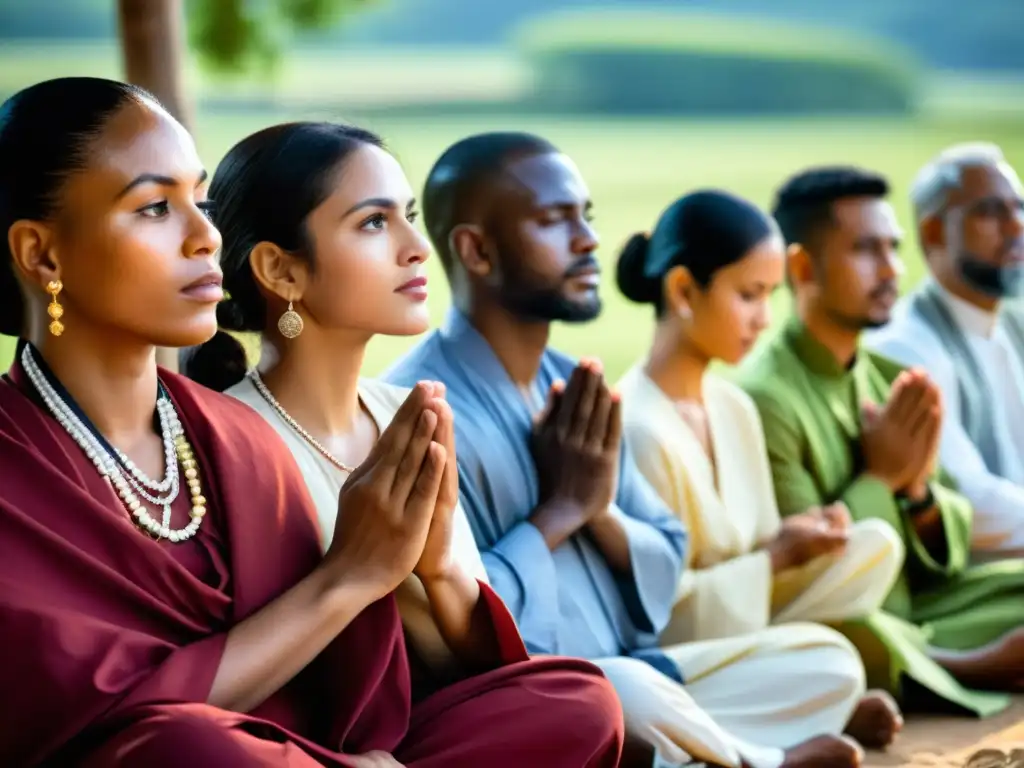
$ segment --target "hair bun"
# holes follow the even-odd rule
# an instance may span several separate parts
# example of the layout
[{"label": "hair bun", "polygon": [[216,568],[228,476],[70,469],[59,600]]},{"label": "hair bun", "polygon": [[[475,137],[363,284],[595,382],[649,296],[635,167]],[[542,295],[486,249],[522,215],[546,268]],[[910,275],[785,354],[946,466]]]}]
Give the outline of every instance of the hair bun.
[{"label": "hair bun", "polygon": [[225,330],[234,331],[245,331],[245,318],[241,307],[238,302],[231,298],[226,298],[217,304],[216,313],[218,325]]},{"label": "hair bun", "polygon": [[190,349],[179,358],[183,374],[201,384],[216,391],[224,391],[242,381],[247,371],[247,359],[245,349],[238,340],[225,331],[217,331],[214,337],[200,346]]},{"label": "hair bun", "polygon": [[15,337],[21,336],[24,321],[24,302],[20,288],[14,275],[13,267],[8,261],[7,265],[0,263],[0,335]]},{"label": "hair bun", "polygon": [[660,295],[661,289],[661,279],[646,276],[646,265],[650,244],[650,237],[644,233],[633,234],[620,251],[617,263],[616,278],[619,289],[624,296],[633,302],[642,304],[655,303]]}]

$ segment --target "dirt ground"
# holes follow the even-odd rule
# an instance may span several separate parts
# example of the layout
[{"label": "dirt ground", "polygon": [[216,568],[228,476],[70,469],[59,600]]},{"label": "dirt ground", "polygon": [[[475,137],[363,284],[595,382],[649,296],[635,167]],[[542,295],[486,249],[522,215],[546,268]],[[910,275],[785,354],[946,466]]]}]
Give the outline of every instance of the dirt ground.
[{"label": "dirt ground", "polygon": [[[915,768],[966,768],[972,756],[980,750],[993,749],[1008,753],[1014,749],[1024,749],[1024,697],[1017,697],[1013,705],[1005,712],[986,720],[980,720],[963,717],[935,717],[914,715],[909,716],[902,732],[894,745],[885,753],[869,752],[864,765],[868,768],[878,768],[894,766],[911,766]],[[1024,760],[1018,761],[978,755],[969,768],[1022,768]]]}]

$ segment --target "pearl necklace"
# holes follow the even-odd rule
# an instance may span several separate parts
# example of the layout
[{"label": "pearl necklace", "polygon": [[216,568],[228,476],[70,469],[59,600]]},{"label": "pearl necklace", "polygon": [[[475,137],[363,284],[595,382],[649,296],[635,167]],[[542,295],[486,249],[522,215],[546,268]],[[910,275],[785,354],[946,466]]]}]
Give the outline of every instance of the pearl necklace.
[{"label": "pearl necklace", "polygon": [[163,480],[158,482],[150,479],[122,452],[114,447],[117,456],[122,466],[127,469],[134,481],[133,485],[140,485],[144,488],[158,494],[163,494],[173,490],[173,497],[176,497],[179,478],[175,449],[173,442],[165,438],[174,431],[174,425],[177,421],[173,408],[168,400],[161,398],[157,402],[157,409],[161,427],[161,434],[164,438],[164,447],[166,474]]},{"label": "pearl necklace", "polygon": [[297,434],[318,451],[335,466],[345,472],[350,474],[355,470],[338,460],[332,453],[302,427],[280,404],[263,382],[258,372],[254,369],[247,374],[257,391],[263,398],[275,411]]},{"label": "pearl necklace", "polygon": [[[47,380],[35,360],[30,347],[26,345],[20,361],[29,379],[52,415],[84,452],[100,474],[112,484],[136,525],[156,538],[178,542],[185,541],[195,535],[206,513],[206,500],[203,496],[195,458],[173,405],[168,398],[158,398],[157,405],[166,462],[165,478],[159,482],[152,481],[123,454],[115,448],[115,457],[82,421]],[[189,487],[192,504],[190,523],[182,529],[170,529],[171,506],[179,494],[179,461]],[[139,496],[155,506],[163,507],[162,520],[158,522],[139,500]]]}]

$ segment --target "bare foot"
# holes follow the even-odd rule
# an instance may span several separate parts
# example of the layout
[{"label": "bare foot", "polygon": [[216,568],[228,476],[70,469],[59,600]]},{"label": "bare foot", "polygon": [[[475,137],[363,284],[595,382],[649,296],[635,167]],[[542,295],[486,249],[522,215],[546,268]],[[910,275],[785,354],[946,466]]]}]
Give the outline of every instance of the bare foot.
[{"label": "bare foot", "polygon": [[845,733],[855,739],[862,746],[869,749],[883,749],[891,744],[903,726],[903,719],[896,701],[885,691],[873,690],[867,692],[858,704],[846,727]]},{"label": "bare foot", "polygon": [[859,768],[863,758],[863,751],[855,742],[844,736],[823,735],[813,738],[787,750],[781,768]]}]

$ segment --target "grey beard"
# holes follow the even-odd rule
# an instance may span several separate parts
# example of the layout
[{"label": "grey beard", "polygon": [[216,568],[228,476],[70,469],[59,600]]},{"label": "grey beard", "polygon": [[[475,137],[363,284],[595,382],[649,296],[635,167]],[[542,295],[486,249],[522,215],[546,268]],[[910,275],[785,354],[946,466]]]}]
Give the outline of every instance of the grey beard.
[{"label": "grey beard", "polygon": [[961,276],[968,285],[987,296],[998,299],[1016,297],[1024,293],[1024,264],[1016,264],[1009,266],[995,266],[985,263],[969,254],[963,254],[957,258],[956,265]]}]

